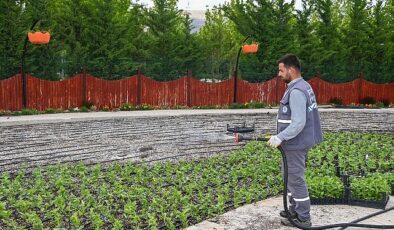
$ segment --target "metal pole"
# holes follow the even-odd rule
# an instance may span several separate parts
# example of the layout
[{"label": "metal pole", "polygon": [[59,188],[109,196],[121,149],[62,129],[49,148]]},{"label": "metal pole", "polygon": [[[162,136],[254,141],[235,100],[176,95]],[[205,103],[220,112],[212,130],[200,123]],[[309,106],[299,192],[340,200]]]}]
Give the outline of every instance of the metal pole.
[{"label": "metal pole", "polygon": [[234,72],[233,76],[234,74],[234,88],[233,103],[236,103],[237,101],[237,84],[238,70],[240,54],[242,50],[242,44],[247,41],[250,37],[250,35],[249,35],[241,42],[241,46],[240,47],[237,55],[235,68]]},{"label": "metal pole", "polygon": [[[25,59],[27,47],[28,39],[28,35],[26,34],[25,40],[24,42],[23,51],[21,59],[21,64],[22,90],[22,96],[23,108],[26,108],[27,106],[28,101],[27,98],[27,79],[25,73]],[[30,29],[31,30],[33,30],[35,26],[40,20],[35,20]]]}]

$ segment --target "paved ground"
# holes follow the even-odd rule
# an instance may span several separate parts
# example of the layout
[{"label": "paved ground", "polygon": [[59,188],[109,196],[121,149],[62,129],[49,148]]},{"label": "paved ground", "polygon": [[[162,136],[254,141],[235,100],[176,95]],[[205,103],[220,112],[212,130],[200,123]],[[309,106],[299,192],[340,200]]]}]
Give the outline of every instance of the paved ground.
[{"label": "paved ground", "polygon": [[[277,214],[282,210],[283,210],[282,197],[276,197],[255,203],[243,206],[217,217],[187,228],[187,230],[271,230],[275,229],[284,230],[297,228],[285,227],[280,224],[281,217]],[[319,226],[338,223],[346,223],[357,219],[381,210],[382,209],[376,209],[344,205],[313,205],[311,208],[312,220],[314,226]],[[383,214],[361,222],[359,223],[378,225],[394,225],[394,210],[392,210]],[[394,196],[391,196],[386,208],[394,207]],[[350,227],[347,229],[361,229],[363,228]]]}]

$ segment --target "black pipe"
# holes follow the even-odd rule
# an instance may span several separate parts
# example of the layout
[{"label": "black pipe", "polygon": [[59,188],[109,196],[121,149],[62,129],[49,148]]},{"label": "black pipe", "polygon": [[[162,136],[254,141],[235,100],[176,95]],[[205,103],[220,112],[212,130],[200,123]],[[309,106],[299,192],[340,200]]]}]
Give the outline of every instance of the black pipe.
[{"label": "black pipe", "polygon": [[[382,214],[392,210],[394,210],[394,206],[391,208],[373,213],[364,217],[355,220],[349,223],[341,223],[321,226],[311,227],[304,227],[294,222],[294,221],[289,215],[288,219],[294,226],[300,229],[312,230],[316,230],[334,228],[342,227],[343,229],[347,227],[361,227],[366,228],[389,229],[394,229],[394,225],[382,225],[360,224],[356,223],[374,216]],[[286,212],[289,213],[287,202],[287,192],[288,172],[288,168],[286,156],[283,149],[280,145],[278,148],[280,150],[282,157],[284,171],[284,175],[283,179],[284,183],[283,200],[283,205]],[[237,133],[236,136],[236,142],[247,140],[267,141],[269,139],[265,137],[241,135]]]}]

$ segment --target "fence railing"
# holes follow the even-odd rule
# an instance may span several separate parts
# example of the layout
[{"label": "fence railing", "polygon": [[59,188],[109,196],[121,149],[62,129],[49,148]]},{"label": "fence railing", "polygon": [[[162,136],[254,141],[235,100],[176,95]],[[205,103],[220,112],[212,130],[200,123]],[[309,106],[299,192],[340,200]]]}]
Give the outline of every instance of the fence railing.
[{"label": "fence railing", "polygon": [[[26,108],[41,110],[49,108],[61,108],[65,109],[79,107],[88,102],[99,108],[117,108],[126,102],[134,105],[143,104],[171,107],[178,106],[190,106],[229,105],[234,102],[241,103],[253,101],[271,104],[278,104],[286,88],[285,82],[276,77],[263,83],[251,83],[233,78],[217,83],[205,83],[188,76],[183,77],[177,80],[165,82],[159,82],[151,79],[139,73],[128,78],[120,80],[102,80],[86,73],[82,73],[66,80],[60,81],[51,81],[39,79],[27,74],[26,101]],[[317,76],[308,81],[313,87],[319,104],[329,103],[334,98],[340,98],[344,104],[357,103],[363,98],[372,97],[376,100],[394,102],[394,83],[386,84],[375,84],[361,78],[345,83],[334,84],[324,81]],[[10,78],[0,81],[0,110],[9,110],[14,111],[23,109],[23,91],[21,75],[18,74]]]}]

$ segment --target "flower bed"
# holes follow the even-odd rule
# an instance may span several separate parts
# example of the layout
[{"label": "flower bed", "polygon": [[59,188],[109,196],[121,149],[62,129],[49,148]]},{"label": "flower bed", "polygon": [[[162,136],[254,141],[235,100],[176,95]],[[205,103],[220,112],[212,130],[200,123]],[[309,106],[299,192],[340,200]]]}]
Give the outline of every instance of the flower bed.
[{"label": "flower bed", "polygon": [[[161,163],[152,165],[120,164],[115,163],[105,167],[99,165],[88,167],[82,164],[74,165],[61,165],[35,169],[32,173],[21,170],[15,174],[4,173],[0,175],[0,229],[42,229],[46,228],[85,229],[180,229],[225,212],[238,206],[281,194],[283,188],[280,167],[281,157],[279,151],[271,149],[261,142],[250,142],[245,147],[227,156],[217,156],[198,161],[181,162],[177,164]],[[342,190],[347,191],[335,177],[337,163],[343,173],[359,173],[380,175],[379,183],[386,181],[386,185],[380,188],[387,189],[390,184],[384,173],[394,171],[393,136],[384,134],[326,133],[324,142],[309,153],[307,177],[310,183],[311,196],[318,199],[327,197],[334,202],[341,197]],[[363,182],[354,187],[353,198],[358,194],[365,195],[366,187],[371,182]],[[380,193],[368,192],[368,198]],[[365,162],[365,154],[369,155]],[[356,188],[362,192],[357,194]]]}]

